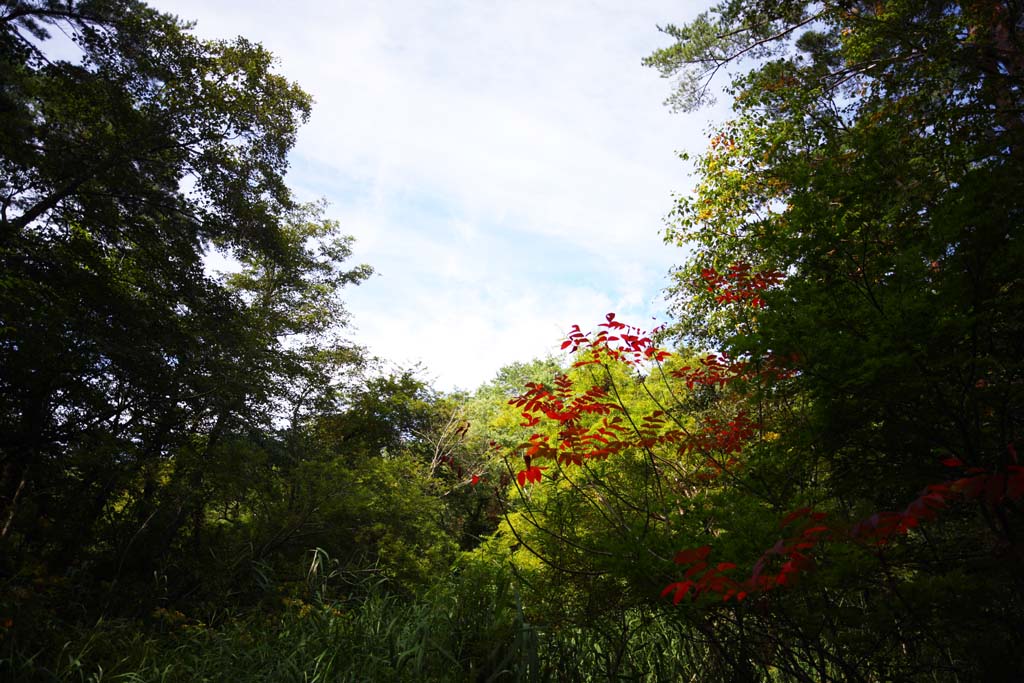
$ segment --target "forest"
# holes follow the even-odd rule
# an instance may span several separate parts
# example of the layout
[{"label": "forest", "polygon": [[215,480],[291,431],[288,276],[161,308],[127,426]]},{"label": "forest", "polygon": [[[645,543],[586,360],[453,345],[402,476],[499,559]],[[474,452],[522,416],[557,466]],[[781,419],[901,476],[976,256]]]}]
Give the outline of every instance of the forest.
[{"label": "forest", "polygon": [[[300,203],[285,181],[289,153],[314,104],[309,94],[276,72],[272,54],[249,39],[201,40],[185,22],[133,0],[3,0],[0,17],[0,681],[582,681],[951,682],[1024,680],[1024,323],[1024,3],[1013,0],[726,0],[687,23],[660,27],[670,41],[644,61],[665,78],[667,107],[691,112],[723,88],[732,108],[695,161],[696,190],[666,201],[665,246],[679,254],[665,290],[671,319],[655,328],[610,313],[596,320],[567,320],[562,355],[509,364],[475,391],[441,392],[416,373],[374,358],[346,337],[345,293],[371,276],[371,267],[351,263],[353,244],[324,203]],[[47,53],[54,34],[70,38],[81,59]],[[210,252],[237,262],[238,271],[218,275],[204,266]],[[471,354],[473,340],[455,340],[450,353]]]}]

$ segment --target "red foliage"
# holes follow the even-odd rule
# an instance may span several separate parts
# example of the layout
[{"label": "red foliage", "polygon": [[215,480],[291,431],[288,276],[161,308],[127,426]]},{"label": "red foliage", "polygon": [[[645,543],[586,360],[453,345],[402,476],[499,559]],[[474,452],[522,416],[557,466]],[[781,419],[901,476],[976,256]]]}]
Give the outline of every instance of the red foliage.
[{"label": "red foliage", "polygon": [[637,365],[649,360],[662,361],[669,357],[670,353],[655,347],[650,335],[659,332],[659,327],[647,333],[639,328],[616,321],[614,313],[607,313],[606,322],[599,325],[602,329],[592,339],[586,334],[582,333],[578,325],[574,325],[567,339],[561,346],[563,350],[568,349],[572,354],[582,349],[592,350],[593,359],[574,363],[575,367],[601,362],[601,358]]},{"label": "red foliage", "polygon": [[[696,598],[705,593],[718,594],[725,600],[735,597],[739,601],[751,593],[768,591],[793,584],[801,573],[812,570],[816,565],[810,552],[824,541],[847,542],[884,546],[897,536],[904,535],[921,523],[935,519],[940,511],[948,507],[958,499],[975,500],[991,508],[1024,498],[1024,467],[1015,464],[1007,467],[1005,472],[988,472],[979,468],[965,468],[965,473],[972,475],[929,486],[902,511],[876,513],[850,527],[828,522],[828,515],[807,507],[789,512],[780,520],[780,528],[796,532],[765,551],[755,565],[748,579],[740,581],[723,574],[736,567],[730,563],[721,563],[712,569],[707,561],[710,546],[680,551],[674,560],[678,564],[689,565],[684,581],[671,583],[662,592],[662,597],[672,594],[676,604],[690,593]],[[952,468],[964,468],[960,459],[948,458],[942,464]],[[1014,447],[1011,443],[1007,450],[1014,455]]]},{"label": "red foliage", "polygon": [[527,482],[538,483],[542,480],[542,470],[547,469],[546,467],[530,466],[518,473],[517,478],[520,487],[524,487]]},{"label": "red foliage", "polygon": [[[738,567],[730,562],[710,563],[711,545],[681,550],[676,554],[675,563],[686,567],[682,580],[668,584],[661,594],[677,603],[688,596],[716,595],[727,601],[792,585],[804,573],[815,569],[814,551],[823,542],[842,542],[879,547],[929,521],[958,500],[973,500],[991,508],[1024,498],[1024,472],[1012,443],[1007,448],[1012,464],[996,472],[968,466],[952,456],[942,462],[947,468],[960,469],[963,476],[929,486],[902,511],[880,512],[850,526],[830,519],[826,513],[806,507],[784,514],[779,526],[787,535],[761,554],[746,579],[729,575]],[[564,466],[582,465],[586,459],[605,459],[628,450],[672,446],[679,452],[705,454],[705,470],[694,475],[698,481],[710,482],[739,463],[738,456],[760,428],[742,409],[730,420],[707,418],[695,429],[683,429],[661,410],[636,419],[623,419],[623,408],[604,387],[594,386],[581,393],[566,375],[559,375],[551,386],[540,383],[526,384],[526,392],[508,402],[522,410],[523,427],[535,427],[546,419],[559,427],[554,437],[534,432],[519,448],[526,465],[516,476],[520,486],[541,481],[543,468],[531,463],[539,458],[549,458]],[[652,334],[616,320],[610,312],[593,337],[574,326],[561,348],[586,353],[573,367],[614,362],[635,366],[665,360],[671,354],[653,345]],[[796,358],[765,357],[758,364],[711,353],[700,359],[696,367],[686,366],[670,372],[669,377],[683,381],[689,390],[701,386],[721,388],[738,381],[787,379],[798,373]],[[722,274],[710,267],[700,273],[707,291],[717,292],[716,302],[726,304],[739,303],[762,309],[766,304],[761,294],[784,279],[778,271],[752,271],[748,265],[735,264]],[[600,415],[599,421],[581,419]]]},{"label": "red foliage", "polygon": [[[556,423],[559,430],[554,438],[536,432],[518,447],[527,460],[527,467],[516,475],[521,486],[541,481],[540,468],[529,466],[530,459],[549,458],[563,465],[581,465],[585,459],[602,459],[636,444],[623,436],[630,431],[621,417],[612,413],[622,412],[622,407],[612,398],[604,387],[595,385],[580,393],[568,375],[558,375],[551,386],[541,383],[526,383],[526,392],[510,400],[510,404],[522,409],[523,427],[535,427],[544,419]],[[664,360],[669,354],[654,347],[650,335],[638,329],[616,321],[614,314],[608,314],[602,330],[592,339],[575,325],[561,348],[576,352],[582,349],[591,351],[592,360],[576,364],[599,363],[605,359],[632,364],[639,363],[646,359]],[[590,427],[580,424],[584,416],[601,416],[600,421]],[[618,330],[619,334],[609,335],[608,330]]]},{"label": "red foliage", "polygon": [[773,270],[753,271],[749,264],[733,264],[728,267],[725,273],[720,273],[714,268],[703,268],[700,273],[701,282],[708,292],[716,293],[715,302],[722,304],[743,303],[755,308],[763,308],[767,305],[762,294],[773,286],[781,283],[785,276],[781,272]]},{"label": "red foliage", "polygon": [[[736,380],[777,380],[786,379],[795,375],[796,371],[793,367],[787,367],[783,360],[771,355],[767,357],[756,367],[748,361],[731,359],[727,354],[709,354],[699,359],[697,367],[686,366],[673,370],[669,373],[673,378],[683,380],[690,391],[696,386],[723,387]],[[791,365],[793,359],[789,359]]]}]

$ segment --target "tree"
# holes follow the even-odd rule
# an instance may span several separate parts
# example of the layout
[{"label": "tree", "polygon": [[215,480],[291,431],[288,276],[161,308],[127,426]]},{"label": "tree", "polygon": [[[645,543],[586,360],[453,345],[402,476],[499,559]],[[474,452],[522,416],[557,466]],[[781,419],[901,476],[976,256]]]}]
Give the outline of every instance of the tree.
[{"label": "tree", "polygon": [[[795,628],[844,674],[917,679],[934,660],[950,675],[1002,678],[1020,676],[1019,639],[1021,547],[1017,455],[1022,419],[1021,265],[1022,163],[1022,8],[1017,3],[901,1],[879,3],[725,2],[684,27],[664,27],[677,43],[654,53],[647,62],[680,82],[669,102],[685,110],[707,98],[708,79],[723,68],[733,70],[734,119],[721,126],[698,165],[699,188],[676,205],[667,237],[696,251],[678,273],[672,293],[677,319],[674,334],[756,366],[786,358],[796,372],[782,393],[758,393],[758,400],[781,400],[784,411],[771,429],[781,436],[765,451],[789,470],[779,496],[851,524],[868,517],[877,532],[929,497],[949,515],[939,528],[910,532],[867,564],[844,564],[836,550],[831,558],[832,584],[825,582],[817,609],[828,618]],[[871,656],[849,648],[850,638],[869,640],[837,607],[852,598],[839,579],[864,587],[866,619],[881,640]],[[742,286],[769,272],[783,276],[749,298],[741,295]],[[906,666],[896,665],[897,649],[915,653]],[[836,637],[810,636],[815,628],[833,631]],[[993,488],[988,495],[977,491],[983,477]],[[748,57],[758,60],[745,72],[738,65]],[[806,617],[790,611],[790,625]],[[948,490],[932,486],[953,479]]]},{"label": "tree", "polygon": [[[116,574],[133,565],[145,575],[188,533],[198,545],[211,495],[206,474],[239,455],[239,442],[259,443],[276,422],[295,421],[334,396],[339,374],[362,356],[334,333],[344,319],[338,289],[368,277],[368,267],[341,268],[350,244],[316,206],[297,205],[284,181],[288,152],[309,110],[310,96],[272,71],[273,59],[262,47],[245,40],[200,41],[188,32],[188,25],[133,0],[17,0],[0,5],[0,173],[4,182],[0,196],[0,469],[0,508],[6,572],[13,573],[30,554],[60,572],[97,552],[108,559],[103,571]],[[206,272],[203,257],[212,250],[236,258],[242,272],[225,278]],[[78,60],[51,57],[54,31],[70,36]]]},{"label": "tree", "polygon": [[[551,383],[532,383],[516,401],[532,434],[520,446],[524,511],[505,530],[522,542],[519,563],[554,604],[586,604],[590,584],[605,586],[596,593],[639,604],[645,585],[662,580],[655,558],[676,538],[674,576],[661,592],[679,606],[673,621],[703,648],[693,666],[703,677],[742,680],[1008,680],[1021,677],[1022,550],[1019,537],[1024,472],[1017,455],[1022,412],[1021,243],[1021,42],[1021,8],[1012,3],[928,3],[909,0],[883,3],[727,2],[683,27],[664,28],[677,42],[647,60],[680,84],[669,103],[686,110],[707,100],[707,79],[725,68],[733,72],[734,119],[720,126],[699,162],[695,195],[678,200],[666,238],[692,250],[670,290],[676,320],[662,336],[700,349],[695,359],[633,380],[647,391],[626,393],[612,368],[624,361],[661,361],[651,338],[610,318],[594,336],[575,330],[565,344],[612,383],[569,373]],[[590,620],[612,599],[599,597]]]}]

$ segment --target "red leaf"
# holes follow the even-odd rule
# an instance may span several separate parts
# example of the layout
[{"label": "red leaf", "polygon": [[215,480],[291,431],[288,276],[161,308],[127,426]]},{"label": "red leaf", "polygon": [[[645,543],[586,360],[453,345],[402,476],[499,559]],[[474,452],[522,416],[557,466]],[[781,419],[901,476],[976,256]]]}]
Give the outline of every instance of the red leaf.
[{"label": "red leaf", "polygon": [[518,472],[517,477],[520,487],[525,487],[527,482],[534,483],[539,483],[542,479],[542,470],[547,469],[546,467],[531,466],[527,461],[527,468]]},{"label": "red leaf", "polygon": [[534,416],[532,416],[528,413],[524,412],[522,415],[525,421],[519,424],[523,427],[531,427],[537,425],[540,421],[540,419]]},{"label": "red leaf", "polygon": [[704,561],[710,552],[711,548],[708,544],[698,548],[682,550],[677,553],[674,560],[678,564],[692,564],[696,562]]},{"label": "red leaf", "polygon": [[780,522],[780,528],[784,528],[800,517],[806,516],[811,512],[811,508],[805,507],[788,513]]},{"label": "red leaf", "polygon": [[977,498],[981,493],[985,486],[987,477],[983,476],[974,476],[976,477],[963,478],[955,481],[952,486],[954,490],[959,491],[961,494],[970,499]]},{"label": "red leaf", "polygon": [[692,565],[685,573],[684,575],[688,580],[695,577],[702,572],[707,568],[707,563],[703,561],[698,561],[697,563]]},{"label": "red leaf", "polygon": [[664,597],[670,593],[674,592],[673,603],[678,604],[690,591],[694,584],[690,581],[683,581],[670,584],[662,591],[661,596]]}]

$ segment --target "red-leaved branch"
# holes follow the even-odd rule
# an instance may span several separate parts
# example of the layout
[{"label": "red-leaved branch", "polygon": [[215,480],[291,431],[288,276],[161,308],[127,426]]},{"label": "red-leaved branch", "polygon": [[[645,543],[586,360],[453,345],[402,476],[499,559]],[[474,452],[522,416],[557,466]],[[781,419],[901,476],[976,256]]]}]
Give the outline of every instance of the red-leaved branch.
[{"label": "red-leaved branch", "polygon": [[[509,401],[522,411],[522,427],[554,426],[534,433],[517,448],[525,464],[515,477],[520,487],[543,482],[546,468],[535,463],[548,459],[563,467],[580,466],[589,460],[604,460],[624,452],[668,447],[680,455],[697,453],[704,456],[704,470],[694,474],[695,479],[708,484],[728,468],[737,466],[744,447],[757,435],[761,427],[742,409],[730,419],[705,418],[695,427],[687,429],[660,409],[635,420],[617,396],[599,383],[581,391],[568,375],[559,375],[550,386],[540,383],[527,384],[525,392]],[[879,547],[890,543],[957,502],[973,500],[992,508],[1024,498],[1024,466],[1019,465],[1014,445],[1007,446],[1013,463],[1000,472],[969,467],[954,457],[942,462],[961,476],[930,485],[901,511],[877,513],[852,525],[834,519],[826,512],[803,508],[786,513],[779,525],[786,534],[756,560],[748,575],[736,577],[737,565],[731,562],[711,562],[711,545],[679,551],[674,562],[685,568],[681,579],[666,586],[662,593],[677,603],[687,597],[716,596],[723,600],[744,600],[747,596],[788,586],[816,566],[815,550],[824,543],[851,543]],[[652,338],[659,330],[648,332],[621,322],[610,312],[595,334],[586,334],[576,324],[561,347],[579,358],[572,366],[625,364],[634,368],[665,362],[672,354],[656,346]],[[722,388],[739,381],[788,379],[798,374],[797,358],[762,357],[757,364],[723,354],[708,354],[693,364],[668,371],[667,376],[692,390],[700,386]],[[778,271],[755,271],[745,264],[735,264],[722,273],[711,267],[701,270],[701,285],[714,294],[717,303],[765,308],[764,293],[784,279]]]}]

